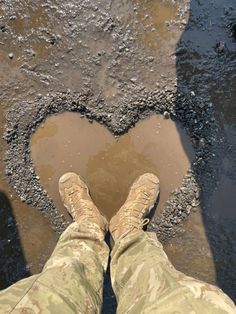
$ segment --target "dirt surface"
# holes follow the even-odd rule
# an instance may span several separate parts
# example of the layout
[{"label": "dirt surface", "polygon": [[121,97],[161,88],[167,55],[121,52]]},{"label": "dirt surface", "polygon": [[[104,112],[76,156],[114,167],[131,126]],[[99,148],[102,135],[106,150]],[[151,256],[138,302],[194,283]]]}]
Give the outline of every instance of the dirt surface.
[{"label": "dirt surface", "polygon": [[[162,242],[166,244],[167,252],[172,261],[179,269],[204,280],[217,284],[235,300],[236,264],[235,222],[236,218],[233,192],[236,185],[235,175],[236,121],[235,103],[236,62],[235,53],[235,12],[233,0],[216,1],[212,3],[206,0],[178,1],[121,1],[101,3],[92,1],[80,2],[71,0],[67,3],[54,0],[34,3],[9,0],[1,2],[0,17],[0,43],[1,113],[7,112],[4,136],[7,146],[3,165],[8,181],[23,204],[17,210],[20,215],[29,205],[44,212],[56,230],[60,233],[67,224],[41,185],[31,158],[30,137],[48,116],[67,111],[78,112],[90,121],[94,120],[104,125],[115,135],[119,136],[125,133],[140,120],[157,113],[179,123],[188,135],[195,150],[195,158],[181,184],[172,194],[159,217],[154,218],[149,228],[155,231]],[[23,224],[30,226],[37,224],[38,218],[30,219]],[[180,139],[188,157],[188,151],[180,132]],[[56,237],[48,235],[49,240],[55,243]],[[37,256],[43,253],[39,244]],[[3,143],[2,158],[6,147]],[[203,260],[208,263],[193,262]],[[3,185],[6,179],[2,177]],[[38,263],[32,258],[33,263]]]}]

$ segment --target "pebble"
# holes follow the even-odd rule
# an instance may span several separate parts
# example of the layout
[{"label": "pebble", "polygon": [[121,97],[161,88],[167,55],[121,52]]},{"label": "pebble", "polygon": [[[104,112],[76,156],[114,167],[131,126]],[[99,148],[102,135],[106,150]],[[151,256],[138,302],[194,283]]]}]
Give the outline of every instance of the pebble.
[{"label": "pebble", "polygon": [[14,221],[15,220],[11,217],[8,217],[7,222],[8,227],[9,226],[13,225]]},{"label": "pebble", "polygon": [[163,113],[165,119],[169,119],[170,117],[170,115],[168,111],[164,111],[164,115]]},{"label": "pebble", "polygon": [[9,59],[13,59],[14,55],[12,52],[8,54]]},{"label": "pebble", "polygon": [[182,55],[186,53],[187,53],[187,49],[182,47],[178,48],[177,48],[175,52],[175,55]]},{"label": "pebble", "polygon": [[216,44],[216,48],[215,48],[218,53],[222,53],[225,52],[226,48],[226,44],[223,42],[221,41]]},{"label": "pebble", "polygon": [[23,202],[25,202],[25,198],[22,196],[21,195],[20,200]]},{"label": "pebble", "polygon": [[196,207],[200,205],[200,200],[193,200],[191,205],[194,207]]},{"label": "pebble", "polygon": [[148,62],[153,62],[154,61],[154,57],[153,56],[149,56],[148,58]]},{"label": "pebble", "polygon": [[5,24],[0,22],[0,30],[3,32],[7,31],[6,30],[6,25]]},{"label": "pebble", "polygon": [[133,83],[135,83],[137,80],[137,78],[134,77],[129,80]]}]

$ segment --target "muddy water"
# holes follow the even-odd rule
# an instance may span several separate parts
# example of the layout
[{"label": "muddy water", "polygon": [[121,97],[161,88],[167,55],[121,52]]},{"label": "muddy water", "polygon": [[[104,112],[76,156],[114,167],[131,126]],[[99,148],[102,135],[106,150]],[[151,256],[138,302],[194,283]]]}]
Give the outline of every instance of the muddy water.
[{"label": "muddy water", "polygon": [[204,223],[199,209],[191,213],[187,221],[184,222],[182,234],[177,237],[173,239],[166,245],[165,250],[169,258],[178,270],[183,272],[189,275],[212,284],[217,284],[216,279],[216,274],[213,256],[211,250],[210,246],[208,242],[207,233],[203,227]]},{"label": "muddy water", "polygon": [[[58,192],[58,179],[64,172],[71,171],[81,174],[85,179],[90,189],[93,200],[105,215],[110,219],[126,199],[129,187],[136,177],[145,172],[152,172],[159,176],[161,183],[161,191],[158,212],[161,211],[171,192],[181,185],[182,179],[190,165],[189,156],[193,156],[191,145],[184,131],[177,129],[175,123],[160,116],[154,116],[138,123],[134,128],[120,138],[116,138],[104,127],[95,122],[91,124],[85,119],[81,119],[80,115],[75,113],[66,113],[55,116],[49,117],[43,125],[36,131],[31,140],[31,150],[34,163],[42,184],[54,201],[55,205],[64,213]],[[189,151],[188,158],[182,146],[183,139]],[[179,132],[181,132],[181,141]]]}]

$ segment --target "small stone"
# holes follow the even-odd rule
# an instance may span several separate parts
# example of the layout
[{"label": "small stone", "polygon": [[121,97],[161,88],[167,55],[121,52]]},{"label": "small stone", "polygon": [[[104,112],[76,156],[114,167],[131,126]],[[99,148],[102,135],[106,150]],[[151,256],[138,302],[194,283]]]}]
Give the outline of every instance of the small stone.
[{"label": "small stone", "polygon": [[193,200],[191,205],[194,207],[196,207],[200,205],[200,200]]},{"label": "small stone", "polygon": [[23,202],[25,202],[25,198],[22,196],[21,195],[20,200]]},{"label": "small stone", "polygon": [[221,41],[217,43],[215,47],[216,52],[220,53],[224,53],[226,49],[226,44],[222,41]]},{"label": "small stone", "polygon": [[199,141],[199,145],[200,147],[204,147],[205,145],[205,139],[203,138],[202,137]]},{"label": "small stone", "polygon": [[10,226],[14,223],[14,219],[12,217],[8,217],[7,222],[8,226]]},{"label": "small stone", "polygon": [[183,47],[179,47],[181,48],[177,48],[175,52],[175,55],[182,55],[186,53],[187,51],[187,49]]},{"label": "small stone", "polygon": [[5,24],[0,22],[0,30],[3,32],[7,31],[6,30],[6,25]]},{"label": "small stone", "polygon": [[148,62],[153,62],[154,61],[154,57],[153,56],[149,56],[148,58]]},{"label": "small stone", "polygon": [[6,172],[6,173],[8,176],[12,175],[12,170],[11,169],[7,169]]},{"label": "small stone", "polygon": [[190,214],[192,206],[188,205],[186,208],[186,211],[188,215]]},{"label": "small stone", "polygon": [[231,27],[231,33],[232,37],[236,40],[236,23],[233,23]]},{"label": "small stone", "polygon": [[28,271],[30,270],[30,267],[28,263],[26,266],[25,264],[25,270]]},{"label": "small stone", "polygon": [[137,78],[134,77],[129,80],[133,83],[135,83],[137,80]]},{"label": "small stone", "polygon": [[36,52],[31,48],[29,49],[27,49],[26,52],[27,52],[29,56],[35,57],[36,56]]},{"label": "small stone", "polygon": [[165,119],[169,119],[170,117],[170,115],[168,111],[165,111],[164,114],[163,114]]},{"label": "small stone", "polygon": [[9,59],[13,59],[14,56],[12,52],[8,54]]}]

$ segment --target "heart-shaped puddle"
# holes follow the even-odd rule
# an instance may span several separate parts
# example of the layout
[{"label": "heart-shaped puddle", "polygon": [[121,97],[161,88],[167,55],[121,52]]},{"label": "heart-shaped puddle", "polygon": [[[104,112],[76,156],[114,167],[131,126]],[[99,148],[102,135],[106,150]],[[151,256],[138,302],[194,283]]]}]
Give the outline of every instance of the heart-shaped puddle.
[{"label": "heart-shaped puddle", "polygon": [[110,219],[126,199],[131,184],[136,177],[145,172],[153,172],[159,176],[161,183],[161,191],[158,211],[162,209],[170,194],[173,190],[181,186],[181,182],[189,167],[193,154],[193,149],[187,136],[183,130],[172,121],[157,115],[140,122],[126,134],[117,139],[103,126],[95,122],[91,124],[77,113],[66,113],[49,117],[41,127],[40,126],[31,139],[31,154],[41,183],[52,198],[59,211],[67,217],[58,193],[58,179],[65,172],[72,171],[80,174],[88,184],[93,200],[105,215]]}]

